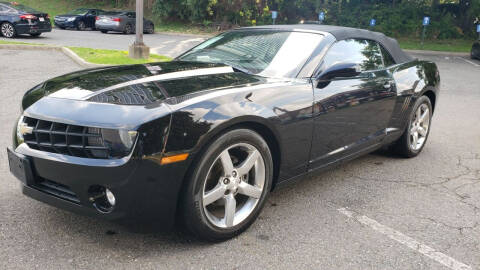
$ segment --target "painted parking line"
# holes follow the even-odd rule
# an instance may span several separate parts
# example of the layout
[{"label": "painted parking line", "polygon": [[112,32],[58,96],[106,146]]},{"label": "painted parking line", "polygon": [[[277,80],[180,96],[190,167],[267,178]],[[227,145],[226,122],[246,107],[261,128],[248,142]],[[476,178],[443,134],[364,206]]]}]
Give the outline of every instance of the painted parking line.
[{"label": "painted parking line", "polygon": [[469,60],[462,57],[455,57],[462,60],[468,63],[477,67],[480,67],[480,64],[478,64],[474,62]]},{"label": "painted parking line", "polygon": [[367,226],[378,232],[379,232],[396,241],[422,254],[427,257],[436,261],[446,266],[451,269],[456,270],[472,270],[471,267],[452,258],[426,245],[421,243],[410,237],[385,225],[381,224],[374,220],[366,216],[358,214],[345,208],[338,209],[338,211],[348,217],[356,220],[362,224]]}]

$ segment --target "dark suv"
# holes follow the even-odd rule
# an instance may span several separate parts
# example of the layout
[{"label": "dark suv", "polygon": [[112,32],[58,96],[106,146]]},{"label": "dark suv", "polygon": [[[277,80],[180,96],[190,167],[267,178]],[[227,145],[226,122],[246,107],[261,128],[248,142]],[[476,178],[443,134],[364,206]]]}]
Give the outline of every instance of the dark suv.
[{"label": "dark suv", "polygon": [[32,36],[40,36],[44,32],[51,32],[52,28],[48,14],[15,2],[8,2],[0,1],[0,31],[1,35],[7,38],[12,38],[21,34],[29,34]]}]

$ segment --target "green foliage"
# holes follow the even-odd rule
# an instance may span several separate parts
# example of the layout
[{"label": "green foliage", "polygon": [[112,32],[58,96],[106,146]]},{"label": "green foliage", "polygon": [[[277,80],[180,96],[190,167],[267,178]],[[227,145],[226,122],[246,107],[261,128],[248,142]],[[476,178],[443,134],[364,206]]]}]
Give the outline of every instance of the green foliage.
[{"label": "green foliage", "polygon": [[[279,12],[277,23],[297,23],[301,20],[317,20],[319,11],[326,12],[326,19],[325,23],[329,24],[363,28],[368,28],[370,19],[375,18],[377,22],[375,30],[380,31],[392,36],[401,37],[407,36],[417,38],[421,36],[423,28],[421,19],[425,16],[431,16],[431,25],[427,27],[427,38],[440,39],[471,37],[475,35],[473,28],[473,18],[480,15],[480,0],[469,0],[467,11],[462,11],[461,4],[450,4],[438,5],[446,1],[424,0],[243,0],[156,0],[154,6],[154,15],[164,21],[182,21],[205,26],[218,24],[239,25],[259,25],[272,23],[271,10],[275,10]],[[467,0],[456,0],[461,2]]]}]

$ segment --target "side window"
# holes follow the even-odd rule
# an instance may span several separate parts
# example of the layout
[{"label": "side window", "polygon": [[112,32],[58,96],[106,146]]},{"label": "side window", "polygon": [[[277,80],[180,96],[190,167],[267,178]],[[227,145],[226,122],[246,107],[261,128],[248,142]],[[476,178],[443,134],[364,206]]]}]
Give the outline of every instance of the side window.
[{"label": "side window", "polygon": [[383,67],[382,55],[379,47],[377,43],[369,40],[355,39],[340,40],[332,46],[325,56],[323,63],[326,68],[338,63],[352,63],[357,64],[361,71],[368,71],[382,69]]},{"label": "side window", "polygon": [[2,12],[2,13],[7,11],[7,8],[4,6],[0,4],[0,12]]},{"label": "side window", "polygon": [[380,46],[383,58],[385,67],[388,67],[396,64],[393,58],[390,54],[383,46],[379,45]]},{"label": "side window", "polygon": [[95,10],[91,10],[90,13],[90,15],[96,16],[97,15],[97,11]]}]

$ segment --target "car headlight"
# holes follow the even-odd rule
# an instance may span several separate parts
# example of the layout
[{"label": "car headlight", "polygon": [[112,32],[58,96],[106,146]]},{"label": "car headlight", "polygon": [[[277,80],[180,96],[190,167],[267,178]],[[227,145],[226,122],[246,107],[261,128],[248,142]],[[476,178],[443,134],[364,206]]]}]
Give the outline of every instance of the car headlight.
[{"label": "car headlight", "polygon": [[17,145],[19,145],[24,142],[24,135],[26,130],[25,130],[27,126],[26,125],[24,122],[23,115],[21,115],[17,123],[16,132],[16,141]]},{"label": "car headlight", "polygon": [[108,148],[110,152],[110,156],[115,157],[123,157],[128,155],[131,151],[135,143],[137,136],[137,131],[126,130],[122,129],[107,129],[89,128],[89,133],[96,133],[101,132],[101,139],[98,137],[89,137],[89,145],[95,146],[96,145],[101,145],[103,139],[103,145]]},{"label": "car headlight", "polygon": [[74,21],[76,18],[74,17],[72,18],[68,18],[67,21],[70,22]]}]

